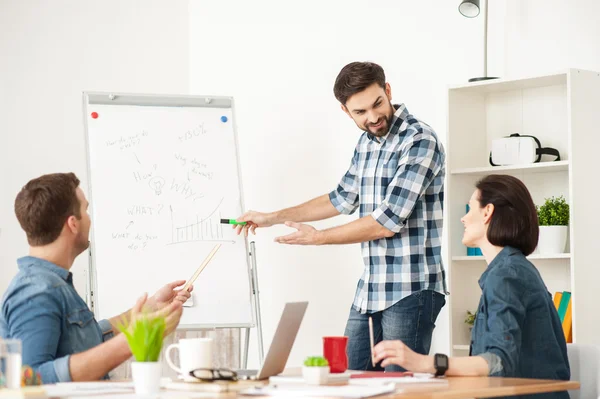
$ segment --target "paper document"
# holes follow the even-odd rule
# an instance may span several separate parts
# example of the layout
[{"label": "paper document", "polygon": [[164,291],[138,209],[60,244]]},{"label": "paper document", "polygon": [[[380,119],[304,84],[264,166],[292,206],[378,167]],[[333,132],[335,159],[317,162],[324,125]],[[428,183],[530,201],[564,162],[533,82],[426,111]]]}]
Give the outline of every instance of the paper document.
[{"label": "paper document", "polygon": [[357,386],[351,385],[333,386],[293,385],[271,385],[264,387],[257,387],[239,392],[243,395],[263,396],[300,397],[335,397],[357,399],[380,395],[396,391],[394,383],[374,386]]},{"label": "paper document", "polygon": [[[304,384],[304,377],[300,375],[278,375],[269,378],[269,382],[271,385],[276,384],[289,383],[300,384]],[[333,384],[346,383],[349,381],[351,374],[349,373],[330,373],[328,377],[327,384]]]},{"label": "paper document", "polygon": [[[44,385],[48,398],[85,399],[141,399],[135,394],[132,382],[108,382],[87,382],[65,383],[58,383],[55,385]],[[198,392],[182,392],[166,390],[164,388],[172,380],[169,378],[161,378],[161,385],[163,388],[160,392],[159,398],[164,399],[184,399],[209,398],[214,398],[214,393]]]},{"label": "paper document", "polygon": [[365,386],[375,386],[389,383],[400,384],[449,384],[446,378],[436,378],[431,374],[421,373],[415,373],[415,376],[395,377],[365,378],[351,378],[349,384],[354,386],[358,385]]},{"label": "paper document", "polygon": [[67,383],[58,383],[54,385],[43,385],[46,390],[48,397],[68,398],[75,397],[81,397],[93,395],[104,394],[129,393],[133,393],[133,382],[71,382]]},{"label": "paper document", "polygon": [[[142,399],[146,397],[136,395],[134,392],[127,394],[114,394],[103,392],[89,393],[84,395],[80,394],[73,396],[53,396],[52,399],[58,398],[77,399]],[[202,399],[206,398],[215,399],[215,393],[187,392],[167,391],[161,390],[157,398],[164,399]]]}]

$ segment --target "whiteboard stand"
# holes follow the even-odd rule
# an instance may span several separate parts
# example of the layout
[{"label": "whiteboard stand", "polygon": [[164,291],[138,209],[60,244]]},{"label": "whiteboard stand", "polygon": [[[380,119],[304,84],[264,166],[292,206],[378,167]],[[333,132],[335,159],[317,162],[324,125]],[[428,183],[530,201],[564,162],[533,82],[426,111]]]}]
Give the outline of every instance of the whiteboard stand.
[{"label": "whiteboard stand", "polygon": [[[144,273],[145,284],[158,287],[164,277],[159,272],[164,262],[170,265],[169,274],[186,275],[189,271],[184,267],[197,261],[198,253],[188,247],[176,247],[172,244],[197,242],[208,250],[209,241],[231,243],[233,249],[220,252],[220,259],[212,262],[213,269],[222,270],[199,282],[197,288],[200,301],[207,306],[187,308],[180,322],[180,330],[236,328],[240,331],[246,330],[243,365],[247,366],[250,329],[256,327],[260,364],[264,357],[255,245],[244,237],[224,235],[220,225],[221,212],[225,215],[239,214],[244,208],[233,97],[83,92],[83,110],[88,167],[88,186],[92,221],[86,294],[88,304],[99,320],[118,312],[122,303],[133,303],[136,295],[128,289],[131,281],[135,281],[142,269],[127,265],[143,265],[154,273]],[[233,301],[225,301],[223,295],[233,295]],[[228,288],[215,290],[216,283]],[[151,251],[141,251],[147,244]],[[142,208],[153,212],[138,212]],[[110,292],[122,292],[117,297]]]},{"label": "whiteboard stand", "polygon": [[[261,367],[264,359],[263,335],[262,332],[262,324],[260,308],[259,290],[257,269],[256,262],[256,254],[255,243],[253,240],[250,244],[250,250],[249,254],[251,261],[251,277],[252,285],[253,305],[255,316],[257,332],[257,337],[259,357],[259,360]],[[244,355],[242,363],[245,370],[247,367],[250,336],[250,328],[245,328],[245,340]],[[241,345],[241,338],[240,343]]]},{"label": "whiteboard stand", "polygon": [[[256,261],[256,254],[255,243],[253,240],[250,244],[250,250],[249,254],[251,262],[251,270],[250,268],[251,282],[252,306],[255,317],[256,323],[257,342],[259,359],[259,368],[262,367],[264,359],[264,348],[262,323],[259,294],[258,275]],[[91,311],[94,312],[94,290],[88,288],[94,284],[93,274],[93,262],[90,248],[90,253],[88,267],[89,272],[85,273],[86,287],[86,302]],[[241,363],[243,369],[247,369],[248,365],[251,326],[246,327],[239,327],[240,333],[240,348],[241,350],[241,330],[245,329],[245,338],[243,356]],[[240,349],[240,356],[242,353]]]}]

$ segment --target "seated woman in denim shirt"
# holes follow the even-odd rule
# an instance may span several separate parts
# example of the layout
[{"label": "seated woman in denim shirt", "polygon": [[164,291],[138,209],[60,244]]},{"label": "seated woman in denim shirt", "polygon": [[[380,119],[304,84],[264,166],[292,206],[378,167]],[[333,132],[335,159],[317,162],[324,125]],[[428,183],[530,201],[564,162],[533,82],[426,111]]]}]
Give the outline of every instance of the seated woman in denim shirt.
[{"label": "seated woman in denim shirt", "polygon": [[[570,375],[565,338],[559,318],[551,297],[536,267],[525,258],[537,247],[539,228],[535,206],[525,185],[519,179],[506,175],[490,175],[479,181],[469,203],[471,211],[461,219],[465,229],[462,241],[467,246],[481,248],[488,267],[478,280],[482,293],[472,334],[471,356],[447,359],[446,375],[461,376],[493,376],[569,380]],[[410,371],[437,373],[440,361],[436,370],[434,357],[418,354],[412,351],[400,341],[384,341],[375,346],[375,360],[384,367],[389,364],[397,364]],[[568,392],[544,393],[543,398],[569,398]]]}]

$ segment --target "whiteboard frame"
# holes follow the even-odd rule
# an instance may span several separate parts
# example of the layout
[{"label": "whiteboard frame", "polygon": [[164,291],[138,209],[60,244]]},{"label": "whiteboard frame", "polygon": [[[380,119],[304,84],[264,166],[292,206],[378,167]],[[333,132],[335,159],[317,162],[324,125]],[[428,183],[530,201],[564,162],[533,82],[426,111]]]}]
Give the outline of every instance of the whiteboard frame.
[{"label": "whiteboard frame", "polygon": [[[124,105],[147,106],[176,107],[225,108],[231,108],[235,149],[235,157],[237,164],[241,209],[245,210],[241,169],[239,157],[239,146],[238,141],[235,109],[233,97],[205,95],[174,95],[140,94],[109,92],[93,92],[83,91],[83,118],[84,124],[87,170],[89,205],[93,215],[93,199],[92,174],[90,160],[90,140],[87,119],[89,105]],[[252,267],[250,249],[247,237],[244,237],[251,309],[251,323],[197,324],[178,325],[177,330],[229,328],[253,328],[258,326],[259,345],[262,346],[262,326],[260,320],[260,305],[257,291],[254,286],[258,280],[256,267]],[[98,316],[98,306],[96,298],[98,294],[94,248],[94,224],[92,219],[90,235],[89,260],[89,271],[87,275],[86,301],[91,310]]]}]

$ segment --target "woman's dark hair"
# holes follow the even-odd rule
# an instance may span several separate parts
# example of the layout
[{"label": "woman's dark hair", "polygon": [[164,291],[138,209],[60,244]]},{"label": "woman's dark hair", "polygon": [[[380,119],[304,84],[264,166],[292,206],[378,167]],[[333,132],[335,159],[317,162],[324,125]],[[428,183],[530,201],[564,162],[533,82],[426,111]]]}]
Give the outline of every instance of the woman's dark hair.
[{"label": "woman's dark hair", "polygon": [[479,206],[484,207],[489,204],[493,204],[494,208],[487,234],[487,238],[490,243],[497,246],[510,246],[518,249],[526,256],[530,255],[537,247],[539,235],[539,228],[536,208],[528,189],[521,180],[509,175],[490,175],[477,182],[476,187],[479,191]]}]

